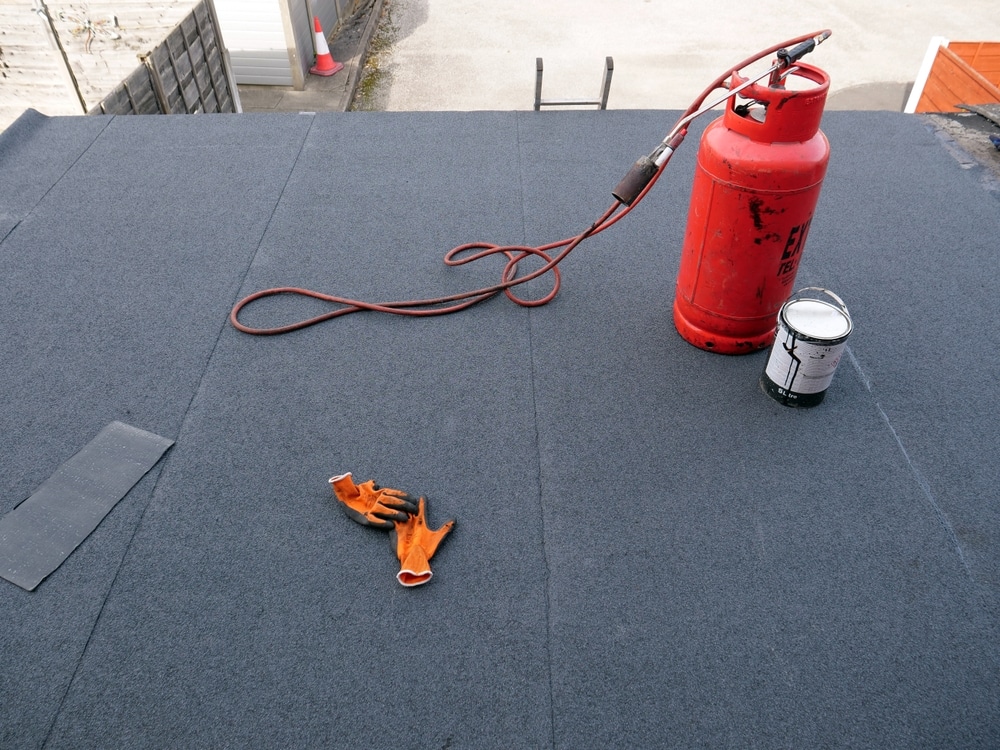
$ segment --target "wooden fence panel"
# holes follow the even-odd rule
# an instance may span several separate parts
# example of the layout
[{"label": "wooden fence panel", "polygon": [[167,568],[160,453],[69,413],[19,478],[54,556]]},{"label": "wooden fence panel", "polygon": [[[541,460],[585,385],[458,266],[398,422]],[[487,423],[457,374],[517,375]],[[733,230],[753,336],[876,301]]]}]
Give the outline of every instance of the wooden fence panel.
[{"label": "wooden fence panel", "polygon": [[917,113],[930,112],[954,112],[961,111],[957,104],[979,104],[1000,103],[1000,91],[985,78],[947,47],[940,47],[915,109]]},{"label": "wooden fence panel", "polygon": [[1000,88],[1000,42],[950,42],[948,48],[996,87]]}]

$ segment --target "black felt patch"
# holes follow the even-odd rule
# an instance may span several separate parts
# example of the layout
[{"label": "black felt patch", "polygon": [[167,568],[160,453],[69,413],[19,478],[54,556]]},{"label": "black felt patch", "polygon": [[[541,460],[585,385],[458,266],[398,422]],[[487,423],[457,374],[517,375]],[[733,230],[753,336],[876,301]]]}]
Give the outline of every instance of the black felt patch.
[{"label": "black felt patch", "polygon": [[173,441],[119,422],[112,422],[80,451],[64,463],[28,498],[0,519],[0,577],[30,591],[61,565],[127,493],[157,462]]}]

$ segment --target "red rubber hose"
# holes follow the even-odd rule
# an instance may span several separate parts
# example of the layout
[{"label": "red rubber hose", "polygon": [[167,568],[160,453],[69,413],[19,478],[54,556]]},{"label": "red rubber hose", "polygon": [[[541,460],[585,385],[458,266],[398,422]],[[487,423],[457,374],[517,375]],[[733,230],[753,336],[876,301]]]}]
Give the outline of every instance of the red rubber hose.
[{"label": "red rubber hose", "polygon": [[[295,287],[277,287],[256,292],[240,300],[232,309],[229,319],[235,328],[245,333],[257,335],[271,335],[291,332],[340,316],[364,310],[399,315],[421,317],[449,314],[472,306],[503,292],[516,304],[528,307],[545,305],[558,294],[561,281],[558,265],[582,242],[612,226],[631,212],[654,185],[668,163],[668,157],[631,204],[626,206],[619,202],[612,204],[599,219],[579,235],[537,247],[514,245],[501,246],[488,243],[469,243],[453,248],[443,257],[446,265],[457,266],[502,253],[508,258],[499,283],[471,291],[451,295],[418,300],[372,303]],[[250,303],[261,298],[283,294],[293,294],[317,299],[339,305],[335,310],[283,326],[267,328],[254,328],[238,321],[239,313]],[[727,70],[708,86],[679,118],[678,123],[695,113],[713,91],[725,87],[733,73],[779,50],[818,37],[816,32],[783,42],[761,51]],[[540,277],[552,272],[553,284],[551,290],[541,298],[529,300],[516,296],[512,290],[516,286]],[[530,256],[536,256],[544,262],[540,268],[523,276],[518,276],[518,264]]]}]

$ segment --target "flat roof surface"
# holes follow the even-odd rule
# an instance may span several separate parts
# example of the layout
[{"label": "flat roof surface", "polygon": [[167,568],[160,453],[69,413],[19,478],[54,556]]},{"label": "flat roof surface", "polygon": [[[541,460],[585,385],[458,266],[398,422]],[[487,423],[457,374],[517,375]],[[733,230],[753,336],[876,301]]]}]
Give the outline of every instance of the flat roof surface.
[{"label": "flat roof surface", "polygon": [[[671,128],[676,111],[594,111],[46,118],[30,111],[0,136],[0,414],[0,512],[7,514],[113,420],[176,442],[69,558],[32,593],[0,580],[0,745],[15,747],[540,747],[996,747],[1000,742],[1000,519],[996,365],[1000,195],[982,168],[958,162],[918,117],[888,112],[828,112],[823,119],[832,157],[795,286],[832,289],[846,301],[855,325],[824,403],[810,410],[782,407],[757,387],[767,353],[728,358],[692,347],[677,335],[670,317],[701,120],[647,198],[625,220],[581,245],[562,265],[562,289],[548,306],[524,309],[499,296],[455,315],[417,320],[363,312],[275,338],[243,335],[227,319],[236,300],[268,286],[300,286],[370,300],[410,299],[494,284],[502,262],[446,267],[444,251],[468,241],[538,245],[581,233],[610,204],[612,187]],[[434,579],[424,587],[402,588],[386,533],[353,524],[334,503],[327,478],[344,472],[427,497],[431,526],[456,518],[457,526],[433,559]],[[273,326],[326,308],[322,304],[275,297],[246,309],[242,321]]]}]

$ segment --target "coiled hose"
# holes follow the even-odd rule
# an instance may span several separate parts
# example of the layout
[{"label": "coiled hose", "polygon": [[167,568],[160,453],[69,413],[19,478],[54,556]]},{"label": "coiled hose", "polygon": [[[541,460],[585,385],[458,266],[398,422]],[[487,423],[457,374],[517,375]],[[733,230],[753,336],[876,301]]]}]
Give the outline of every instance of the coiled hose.
[{"label": "coiled hose", "polygon": [[[558,294],[561,281],[558,265],[586,239],[608,229],[631,212],[654,185],[665,168],[671,155],[686,135],[688,123],[734,95],[749,84],[787,68],[831,35],[829,29],[790,39],[761,51],[730,68],[711,83],[683,113],[666,138],[649,156],[641,158],[613,192],[616,200],[596,221],[578,235],[542,246],[498,245],[487,243],[468,243],[456,247],[446,253],[443,260],[447,266],[459,266],[501,253],[508,258],[499,282],[493,285],[452,295],[416,300],[373,303],[296,287],[279,287],[262,290],[244,297],[232,308],[229,320],[235,328],[245,333],[257,335],[272,335],[290,332],[344,315],[364,310],[406,316],[422,317],[449,314],[478,304],[501,292],[518,305],[529,307],[545,305]],[[337,305],[335,310],[287,325],[267,328],[255,328],[241,323],[238,317],[243,308],[256,300],[282,294],[306,296]],[[731,89],[729,83],[734,73],[776,52],[779,60],[762,76]],[[513,288],[552,272],[552,289],[538,299],[523,299],[514,293]],[[537,256],[543,263],[542,267],[518,277],[518,264],[530,256]],[[712,92],[722,87],[729,92],[705,107],[704,102]]]}]

